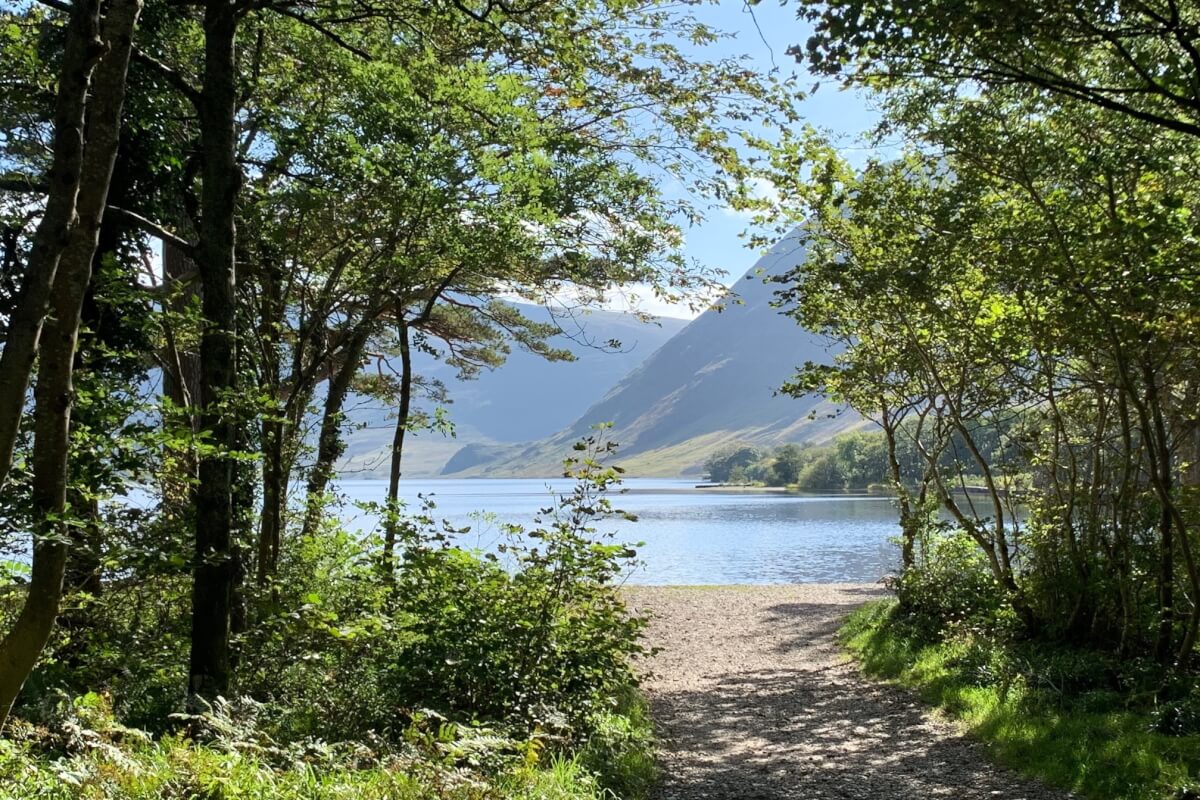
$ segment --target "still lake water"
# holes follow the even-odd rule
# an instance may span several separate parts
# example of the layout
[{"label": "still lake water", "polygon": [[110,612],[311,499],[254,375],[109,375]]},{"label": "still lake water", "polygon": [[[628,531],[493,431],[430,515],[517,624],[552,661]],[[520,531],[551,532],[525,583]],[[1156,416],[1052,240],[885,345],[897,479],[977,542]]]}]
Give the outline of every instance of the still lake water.
[{"label": "still lake water", "polygon": [[[683,480],[627,479],[622,486],[629,491],[612,497],[615,506],[638,516],[636,523],[613,519],[600,528],[619,532],[619,540],[645,543],[638,555],[645,564],[628,577],[629,584],[688,584],[873,582],[894,571],[899,552],[890,539],[899,533],[897,514],[889,498],[835,497],[687,492],[696,482]],[[459,527],[470,525],[473,530],[459,541],[466,546],[490,549],[502,540],[498,522],[531,525],[538,510],[550,503],[550,490],[570,491],[571,482],[528,479],[415,479],[402,482],[402,494],[411,509],[419,508],[418,494],[431,497],[437,505],[435,516]],[[337,490],[349,501],[384,501],[385,481],[342,481]],[[343,512],[352,526],[365,531],[375,527],[375,520],[348,504]]]}]

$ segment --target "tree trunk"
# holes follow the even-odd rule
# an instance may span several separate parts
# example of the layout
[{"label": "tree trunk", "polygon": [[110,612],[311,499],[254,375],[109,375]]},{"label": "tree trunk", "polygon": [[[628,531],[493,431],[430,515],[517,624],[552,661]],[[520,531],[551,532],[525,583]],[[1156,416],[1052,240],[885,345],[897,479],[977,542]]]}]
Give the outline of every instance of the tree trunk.
[{"label": "tree trunk", "polygon": [[880,400],[881,426],[885,436],[889,473],[897,498],[899,508],[901,529],[901,565],[903,575],[915,566],[915,542],[919,521],[915,515],[907,488],[904,484],[901,468],[897,454],[896,430],[898,423],[892,414],[886,401]]},{"label": "tree trunk", "polygon": [[306,539],[314,535],[323,517],[324,495],[332,478],[334,465],[343,452],[344,446],[340,431],[344,404],[352,381],[358,372],[363,351],[369,338],[369,327],[364,324],[352,334],[344,349],[343,359],[330,380],[324,407],[316,461],[310,473],[306,488],[306,507],[301,536]]},{"label": "tree trunk", "polygon": [[195,493],[195,557],[192,602],[192,626],[188,690],[189,706],[196,710],[198,697],[210,701],[227,692],[230,680],[230,634],[237,566],[233,535],[233,457],[235,426],[229,406],[236,388],[235,207],[242,179],[236,159],[236,39],[238,15],[234,5],[226,0],[208,0],[204,16],[204,67],[199,109],[202,157],[201,219],[196,261],[202,288],[203,330],[200,347],[200,428],[209,438],[198,462],[198,483]]},{"label": "tree trunk", "polygon": [[[193,350],[179,350],[177,334],[171,324],[166,324],[167,352],[162,355],[164,393],[176,407],[186,411],[191,429],[195,431],[198,427],[195,414],[199,391],[200,370],[198,354]],[[167,307],[175,315],[184,316],[193,305],[199,305],[201,294],[199,284],[195,277],[196,265],[183,250],[172,242],[163,242],[163,273]]]},{"label": "tree trunk", "polygon": [[403,447],[410,415],[413,374],[411,357],[410,334],[407,322],[401,319],[397,325],[402,369],[401,376],[399,408],[393,440],[387,497],[387,514],[384,541],[383,564],[386,578],[390,581],[393,577],[395,548],[399,525],[399,484],[402,472]]},{"label": "tree trunk", "polygon": [[285,323],[285,308],[282,296],[282,268],[279,259],[272,253],[261,259],[261,304],[258,337],[261,350],[260,383],[269,394],[275,406],[261,420],[262,478],[262,511],[259,528],[256,576],[259,586],[265,585],[274,574],[277,567],[285,519],[287,484],[290,469],[284,463],[284,444],[287,402],[284,397],[279,348],[280,333]]},{"label": "tree trunk", "polygon": [[37,516],[30,583],[26,601],[9,634],[0,643],[0,727],[4,723],[21,688],[50,636],[61,600],[68,553],[68,536],[62,521],[66,504],[68,451],[73,390],[72,379],[82,305],[89,284],[118,143],[128,61],[132,45],[132,33],[141,10],[141,0],[113,0],[103,25],[108,52],[98,68],[88,118],[88,142],[81,164],[76,208],[78,216],[58,261],[52,292],[52,315],[47,321],[35,398],[32,499]]},{"label": "tree trunk", "polygon": [[[100,0],[77,0],[73,4],[67,30],[54,117],[54,135],[46,205],[36,231],[20,292],[8,326],[3,350],[0,354],[0,487],[4,483],[11,465],[43,324],[50,307],[51,292],[62,255],[69,243],[80,188],[84,146],[84,127],[88,92],[95,64],[104,51],[99,35]],[[0,701],[5,692],[0,688]]]},{"label": "tree trunk", "polygon": [[256,574],[258,585],[264,585],[274,574],[277,566],[282,536],[284,503],[286,499],[286,480],[283,463],[283,423],[276,419],[267,419],[262,422],[263,492],[263,505],[260,523]]}]

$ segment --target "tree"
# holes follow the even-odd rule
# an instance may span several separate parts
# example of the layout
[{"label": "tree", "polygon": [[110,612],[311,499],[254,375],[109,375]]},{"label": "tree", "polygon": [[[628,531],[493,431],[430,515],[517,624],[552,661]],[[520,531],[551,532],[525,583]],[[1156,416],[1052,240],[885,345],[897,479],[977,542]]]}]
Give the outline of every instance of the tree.
[{"label": "tree", "polygon": [[[904,128],[917,144],[897,159],[854,170],[816,141],[803,145],[813,164],[804,192],[810,255],[786,292],[803,324],[832,334],[847,346],[833,368],[808,367],[796,388],[823,388],[876,418],[898,439],[890,450],[894,481],[901,467],[901,442],[908,437],[924,463],[924,477],[945,510],[986,555],[992,574],[1031,631],[1045,625],[1080,636],[1146,642],[1166,661],[1192,652],[1194,620],[1181,621],[1172,602],[1177,590],[1195,591],[1190,521],[1179,511],[1180,447],[1191,439],[1191,423],[1165,397],[1190,398],[1195,380],[1188,340],[1175,337],[1195,319],[1194,304],[1177,290],[1190,284],[1191,214],[1179,215],[1195,185],[1186,169],[1194,141],[1079,102],[1048,103],[1045,96],[1020,88],[991,88],[971,98],[933,97],[918,86],[892,94],[890,123]],[[1153,627],[1134,598],[1137,568],[1156,571],[1158,591]],[[1130,564],[1131,541],[1153,539],[1154,566]],[[1027,527],[1016,513],[1017,498],[1035,511]],[[903,518],[923,506],[901,494]],[[1141,527],[1148,514],[1158,520],[1151,532]]]},{"label": "tree", "polygon": [[[578,306],[601,305],[614,287],[642,283],[659,295],[687,299],[712,282],[710,274],[681,258],[681,224],[698,221],[702,203],[737,195],[749,173],[735,146],[742,120],[788,115],[789,91],[728,62],[685,57],[661,32],[675,28],[700,45],[716,35],[668,4],[575,0],[567,4],[366,3],[347,15],[342,7],[212,1],[146,9],[130,50],[133,71],[113,193],[105,202],[107,245],[148,327],[161,333],[152,346],[124,341],[119,361],[138,358],[163,370],[162,422],[152,460],[163,496],[152,518],[158,549],[139,542],[129,563],[84,562],[94,552],[125,553],[89,522],[45,551],[100,589],[134,575],[175,576],[182,547],[189,547],[193,606],[187,692],[193,709],[229,691],[236,678],[235,632],[270,618],[284,589],[271,578],[289,535],[289,486],[300,478],[308,490],[299,532],[319,530],[341,443],[348,397],[373,392],[399,409],[392,468],[398,485],[406,430],[425,415],[413,394],[426,384],[407,367],[384,379],[384,363],[417,347],[437,351],[466,372],[499,365],[513,346],[558,359],[570,354],[546,343],[557,329],[523,319],[503,297],[543,300],[562,295]],[[79,2],[63,39],[58,5],[23,12],[22,25],[4,27],[6,70],[16,76],[0,96],[15,136],[6,137],[4,187],[20,193],[4,203],[0,302],[14,308],[2,359],[27,359],[30,370],[5,370],[0,406],[11,399],[10,434],[25,447],[20,422],[47,292],[56,285],[46,238],[76,203],[94,203],[72,171],[70,145],[82,126],[80,102],[92,116],[91,67],[84,22],[99,22],[99,5]],[[38,54],[63,44],[62,116],[54,120]],[[83,458],[67,492],[88,502],[86,475],[111,474]],[[41,359],[38,388],[63,387],[63,363]],[[52,164],[35,144],[45,130],[60,137]],[[244,584],[250,549],[257,550],[261,589]],[[687,185],[691,199],[667,197],[663,175]],[[71,293],[51,321],[60,327],[78,298]],[[163,243],[162,265],[151,256],[150,238]],[[39,631],[54,620],[40,599]],[[48,198],[41,214],[22,213],[41,196]],[[39,474],[59,475],[57,455]],[[143,530],[111,532],[127,543]],[[254,536],[256,492],[264,503]],[[28,233],[35,223],[47,226],[41,239]],[[94,386],[120,378],[110,369]]]},{"label": "tree", "polygon": [[1195,7],[1173,0],[1143,0],[1082,4],[1066,0],[1009,2],[1002,0],[873,3],[860,0],[802,0],[800,14],[814,25],[814,34],[804,46],[790,49],[823,74],[843,76],[850,83],[885,85],[916,79],[932,78],[949,91],[969,80],[989,86],[1025,85],[1192,136],[1200,134],[1200,35]]},{"label": "tree", "polygon": [[744,470],[756,462],[761,458],[761,450],[755,446],[747,444],[734,444],[725,446],[708,457],[705,462],[705,469],[708,480],[716,482],[728,482],[734,480],[735,471],[739,471],[744,477]]},{"label": "tree", "polygon": [[[70,20],[55,124],[56,144],[47,203],[27,268],[23,294],[11,321],[0,368],[12,382],[5,390],[19,391],[22,404],[31,361],[46,314],[35,309],[51,300],[35,396],[32,477],[35,534],[30,585],[22,611],[0,644],[0,726],[46,643],[59,610],[68,556],[65,516],[74,365],[83,303],[89,286],[117,150],[133,32],[141,9],[140,0],[119,0],[108,7],[98,33],[105,52],[95,53],[92,39],[99,7],[78,3]],[[82,93],[90,88],[86,75],[81,73],[80,50],[90,50],[88,70],[98,57],[86,105]],[[13,444],[0,431],[0,451],[6,472]],[[64,240],[60,248],[45,240],[52,235]],[[64,209],[63,193],[69,193],[72,209]],[[43,295],[47,274],[51,279],[48,296]],[[86,115],[86,141],[83,121],[76,120],[77,113]],[[10,355],[19,361],[6,365]]]},{"label": "tree", "polygon": [[[58,265],[69,239],[76,211],[84,154],[84,131],[88,95],[93,71],[105,45],[100,37],[100,2],[78,2],[71,5],[58,77],[58,90],[54,107],[52,157],[43,182],[49,194],[24,266],[20,287],[5,332],[5,347],[0,356],[0,485],[7,476],[38,348],[42,327],[48,312]],[[7,188],[23,188],[21,178],[10,178]]]},{"label": "tree", "polygon": [[800,473],[806,461],[803,448],[795,444],[786,444],[776,449],[774,453],[774,459],[771,466],[772,481],[775,485],[786,486],[794,484],[798,481]]}]

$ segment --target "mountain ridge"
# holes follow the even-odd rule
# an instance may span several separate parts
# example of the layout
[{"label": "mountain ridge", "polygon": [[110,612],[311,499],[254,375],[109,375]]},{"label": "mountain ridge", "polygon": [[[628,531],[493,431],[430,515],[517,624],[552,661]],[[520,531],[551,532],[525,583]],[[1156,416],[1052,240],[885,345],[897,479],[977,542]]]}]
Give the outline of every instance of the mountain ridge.
[{"label": "mountain ridge", "polygon": [[564,429],[540,441],[511,447],[476,448],[450,460],[442,474],[457,476],[542,476],[554,474],[573,443],[587,435],[600,423],[612,423],[610,438],[621,445],[618,461],[631,474],[654,476],[699,474],[705,456],[722,445],[743,441],[768,446],[792,442],[822,442],[863,422],[815,395],[794,398],[778,395],[778,389],[805,361],[829,362],[832,357],[826,340],[800,328],[774,305],[774,290],[768,279],[786,273],[802,262],[805,250],[794,232],[768,251],[735,284],[737,300],[706,311],[673,336]]},{"label": "mountain ridge", "polygon": [[[426,478],[441,473],[447,463],[461,451],[479,448],[488,452],[549,437],[581,415],[595,397],[607,391],[690,321],[663,316],[647,323],[626,312],[596,310],[566,316],[539,306],[514,303],[524,315],[538,322],[557,321],[566,331],[550,340],[551,347],[573,350],[577,360],[552,362],[524,350],[514,349],[504,364],[494,370],[483,370],[474,380],[458,381],[453,368],[428,353],[414,351],[414,371],[424,378],[438,380],[446,386],[451,400],[445,411],[456,430],[454,438],[435,431],[411,431],[406,438],[404,475]],[[386,477],[394,428],[394,411],[390,407],[356,396],[347,403],[346,451],[337,467],[341,475],[360,479]],[[621,344],[616,348],[593,345],[615,340]]]}]

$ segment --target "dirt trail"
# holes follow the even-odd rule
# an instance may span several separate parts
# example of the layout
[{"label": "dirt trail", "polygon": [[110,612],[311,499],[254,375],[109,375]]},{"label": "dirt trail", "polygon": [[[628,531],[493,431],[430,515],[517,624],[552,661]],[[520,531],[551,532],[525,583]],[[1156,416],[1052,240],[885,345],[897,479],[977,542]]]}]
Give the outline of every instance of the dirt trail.
[{"label": "dirt trail", "polygon": [[645,683],[658,724],[664,776],[658,795],[661,800],[755,800],[841,798],[880,800],[951,798],[1002,800],[1059,800],[1072,795],[1042,787],[990,762],[982,745],[957,734],[948,724],[928,717],[916,700],[902,690],[864,680],[835,641],[835,633],[847,613],[859,603],[884,594],[873,585],[792,585],[747,587],[636,587],[628,590],[631,606],[654,612],[649,641],[663,649],[649,665],[652,675]]}]

